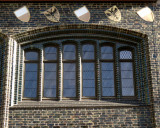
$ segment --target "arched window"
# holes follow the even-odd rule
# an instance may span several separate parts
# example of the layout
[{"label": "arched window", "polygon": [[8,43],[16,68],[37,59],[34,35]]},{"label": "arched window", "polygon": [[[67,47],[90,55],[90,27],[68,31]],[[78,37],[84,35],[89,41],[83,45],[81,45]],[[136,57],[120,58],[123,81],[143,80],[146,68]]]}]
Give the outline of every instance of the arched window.
[{"label": "arched window", "polygon": [[63,47],[63,97],[66,98],[71,98],[76,97],[76,87],[77,89],[76,84],[76,45],[72,44],[64,44]]},{"label": "arched window", "polygon": [[100,53],[101,69],[101,78],[102,88],[101,86],[102,92],[102,97],[111,96],[115,96],[115,89],[114,74],[114,57],[113,48],[112,46],[102,45],[100,49]]},{"label": "arched window", "polygon": [[44,48],[44,82],[43,93],[43,97],[48,98],[55,98],[57,95],[57,66],[58,58],[57,51],[57,47],[53,46],[48,46]]},{"label": "arched window", "polygon": [[38,79],[38,75],[39,59],[39,53],[37,51],[31,50],[27,50],[29,51],[25,51],[25,61],[24,59],[25,66],[24,81],[24,88],[23,97],[26,98],[37,98],[37,91]]},{"label": "arched window", "polygon": [[96,90],[95,89],[96,84],[95,79],[95,46],[92,44],[83,44],[82,47],[82,91],[83,97],[95,97],[96,94],[95,93]]},{"label": "arched window", "polygon": [[119,53],[120,56],[119,57],[120,64],[121,80],[121,88],[122,96],[135,96],[134,78],[133,60],[133,55],[132,51],[128,50],[121,50]]}]

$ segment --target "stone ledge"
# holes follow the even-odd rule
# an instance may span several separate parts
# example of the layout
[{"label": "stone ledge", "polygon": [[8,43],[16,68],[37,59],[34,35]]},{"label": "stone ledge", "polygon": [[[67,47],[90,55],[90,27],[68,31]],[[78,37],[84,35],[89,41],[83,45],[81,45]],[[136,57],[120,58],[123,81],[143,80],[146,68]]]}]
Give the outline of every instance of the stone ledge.
[{"label": "stone ledge", "polygon": [[89,100],[83,101],[68,100],[62,101],[51,101],[48,100],[40,102],[38,101],[27,101],[19,102],[18,105],[13,105],[15,106],[10,107],[10,109],[34,109],[39,108],[37,109],[41,108],[43,109],[50,108],[48,109],[54,108],[52,109],[57,108],[118,108],[135,107],[150,107],[150,105],[139,103],[139,101],[100,101],[94,100],[96,101],[92,100],[94,101]]}]

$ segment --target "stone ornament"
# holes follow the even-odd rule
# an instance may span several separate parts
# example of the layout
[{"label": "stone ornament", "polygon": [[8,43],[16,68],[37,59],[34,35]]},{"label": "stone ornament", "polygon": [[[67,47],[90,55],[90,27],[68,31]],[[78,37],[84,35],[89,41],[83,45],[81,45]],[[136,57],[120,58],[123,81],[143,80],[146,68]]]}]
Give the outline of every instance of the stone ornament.
[{"label": "stone ornament", "polygon": [[143,8],[138,11],[137,12],[138,15],[144,20],[149,22],[153,22],[154,20],[154,15],[152,11],[149,7],[145,7]]},{"label": "stone ornament", "polygon": [[43,12],[42,12],[46,17],[47,19],[53,22],[59,22],[60,18],[60,14],[58,10],[54,5],[53,7],[52,7],[47,10]]},{"label": "stone ornament", "polygon": [[90,18],[90,13],[86,6],[84,6],[74,11],[74,13],[78,19],[85,22],[89,22]]},{"label": "stone ornament", "polygon": [[27,7],[25,6],[24,6],[20,8],[15,11],[14,12],[15,16],[20,20],[23,22],[29,22],[30,18],[30,13]]},{"label": "stone ornament", "polygon": [[109,19],[117,22],[121,20],[121,13],[119,9],[118,9],[116,5],[113,6],[107,10],[105,12],[106,15]]}]

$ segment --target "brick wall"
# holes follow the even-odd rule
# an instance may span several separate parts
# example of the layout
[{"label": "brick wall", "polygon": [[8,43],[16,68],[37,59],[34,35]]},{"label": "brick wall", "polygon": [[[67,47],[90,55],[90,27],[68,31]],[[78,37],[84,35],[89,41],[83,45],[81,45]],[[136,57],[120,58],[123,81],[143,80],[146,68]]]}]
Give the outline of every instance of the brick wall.
[{"label": "brick wall", "polygon": [[[0,26],[1,32],[7,35],[13,35],[30,30],[50,26],[66,24],[83,24],[85,23],[77,19],[73,12],[75,10],[84,5],[86,5],[91,13],[91,17],[90,22],[85,24],[95,24],[113,26],[118,28],[122,28],[131,30],[143,33],[148,35],[149,39],[148,43],[149,43],[150,60],[152,80],[154,109],[154,113],[151,113],[153,110],[148,108],[142,107],[125,108],[117,109],[99,109],[90,108],[78,109],[57,109],[48,110],[46,109],[24,109],[18,110],[14,109],[10,109],[10,116],[9,126],[18,127],[27,125],[30,126],[36,126],[42,118],[41,124],[46,123],[45,125],[49,125],[47,122],[48,121],[55,126],[63,125],[67,127],[64,120],[62,120],[64,116],[68,125],[70,124],[79,127],[80,125],[85,126],[96,126],[101,125],[105,127],[123,127],[151,127],[151,115],[155,113],[155,122],[157,127],[160,127],[160,93],[159,89],[160,75],[159,69],[160,61],[160,51],[159,47],[160,39],[160,22],[159,24],[160,17],[159,10],[160,12],[160,7],[150,3],[92,3],[81,2],[75,3],[71,3],[64,2],[66,3],[0,3]],[[29,9],[31,14],[31,18],[28,23],[24,23],[18,20],[14,15],[13,11],[26,4]],[[142,20],[136,13],[139,9],[148,5],[154,12],[155,16],[155,22],[153,23],[147,22]],[[48,20],[41,12],[53,6],[52,5],[56,6],[60,13],[61,17],[60,22],[54,23]],[[122,16],[122,20],[119,22],[114,22],[110,20],[105,16],[104,11],[114,5],[117,5],[121,12]],[[80,114],[76,116],[76,112]],[[97,118],[97,113],[100,118]],[[26,116],[26,112],[28,116]],[[75,122],[72,121],[75,120]]]},{"label": "brick wall", "polygon": [[123,128],[134,128],[138,127],[143,128],[151,128],[152,126],[149,109],[148,107],[135,107],[131,108],[62,108],[42,109],[24,109],[26,110],[18,109],[10,109],[10,117],[9,126],[10,128],[17,127],[15,128],[21,127],[25,128],[30,126],[34,127],[53,128],[59,128],[55,126],[58,126],[64,128],[71,128],[75,127],[79,128],[80,127],[85,128],[89,128],[93,127],[98,128]]}]

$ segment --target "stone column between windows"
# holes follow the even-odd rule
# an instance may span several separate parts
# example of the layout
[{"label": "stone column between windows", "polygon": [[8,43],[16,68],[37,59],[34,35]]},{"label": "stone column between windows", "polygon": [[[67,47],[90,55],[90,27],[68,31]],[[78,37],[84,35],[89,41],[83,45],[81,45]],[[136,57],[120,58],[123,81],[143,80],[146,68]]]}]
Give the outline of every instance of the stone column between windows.
[{"label": "stone column between windows", "polygon": [[82,80],[81,69],[81,46],[80,42],[78,42],[77,49],[77,85],[76,83],[77,91],[77,97],[79,101],[81,101],[82,95],[82,85],[81,80],[82,82],[81,78]]},{"label": "stone column between windows", "polygon": [[5,41],[6,45],[7,44],[5,48],[5,54],[4,52],[5,57],[4,64],[4,68],[3,83],[3,87],[2,91],[3,93],[2,100],[1,119],[2,125],[1,123],[2,127],[1,125],[0,127],[4,128],[8,128],[9,112],[10,95],[11,77],[11,72],[12,64],[11,66],[12,61],[13,43],[13,39],[10,38],[9,42],[7,38]]},{"label": "stone column between windows", "polygon": [[96,56],[96,89],[97,91],[96,92],[97,100],[101,100],[101,94],[100,81],[100,64],[99,57],[100,59],[99,54],[99,42],[97,42],[96,45],[96,49],[95,50],[96,54],[95,58]]},{"label": "stone column between windows", "polygon": [[42,101],[42,97],[43,93],[42,91],[43,81],[43,76],[42,78],[43,74],[43,51],[41,48],[40,52],[39,61],[39,78],[38,82],[39,80],[38,87],[38,101]]},{"label": "stone column between windows", "polygon": [[58,65],[58,100],[61,101],[62,101],[62,45],[60,42],[58,49],[58,53],[59,57],[58,62],[59,60]]}]

